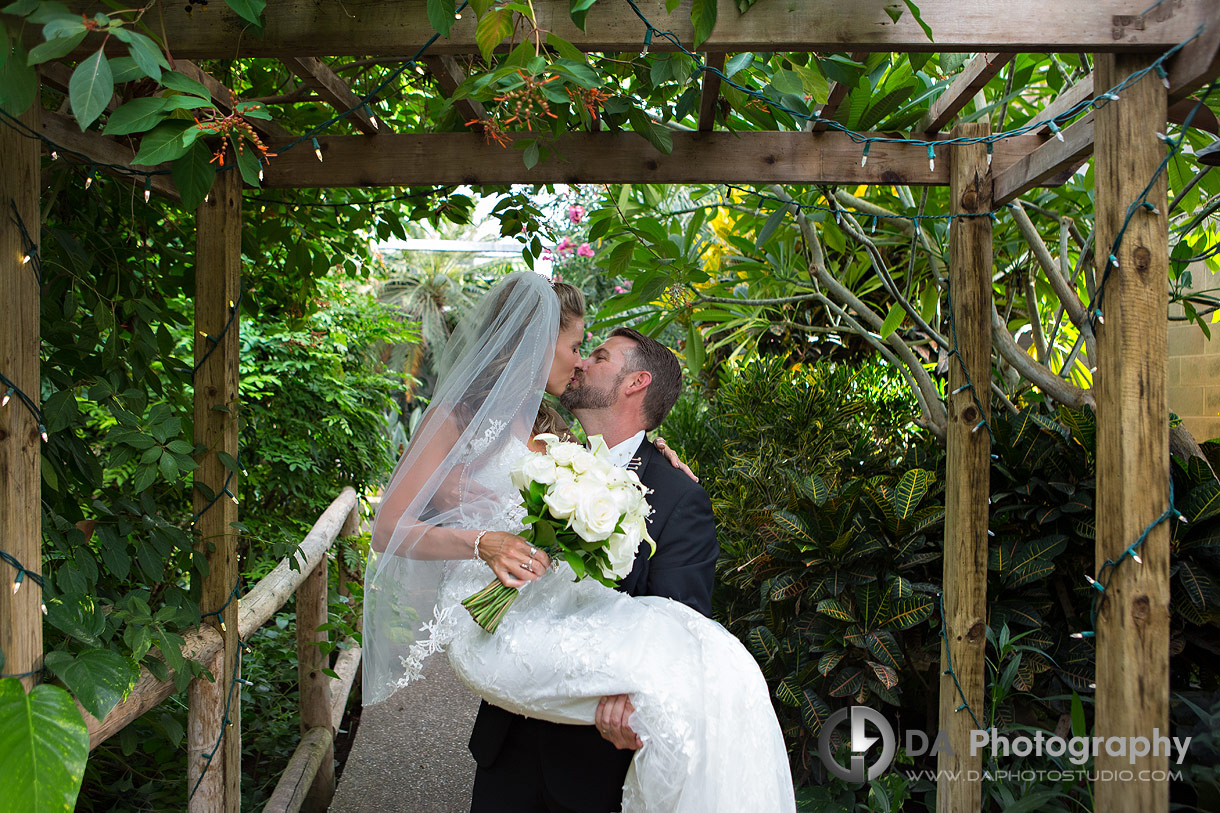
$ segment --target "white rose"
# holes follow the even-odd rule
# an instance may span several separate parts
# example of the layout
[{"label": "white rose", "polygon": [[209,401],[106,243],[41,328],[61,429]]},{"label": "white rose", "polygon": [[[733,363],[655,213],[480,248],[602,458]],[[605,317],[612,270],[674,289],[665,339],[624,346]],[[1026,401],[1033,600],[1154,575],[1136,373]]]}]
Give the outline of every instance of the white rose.
[{"label": "white rose", "polygon": [[550,485],[556,481],[556,467],[554,461],[546,455],[540,454],[533,454],[525,463],[523,469],[523,476],[529,481]]},{"label": "white rose", "polygon": [[552,433],[540,433],[534,436],[535,441],[543,442],[547,447],[548,449],[554,444],[561,442],[558,436]]},{"label": "white rose", "polygon": [[556,482],[573,482],[576,480],[577,476],[571,468],[567,466],[556,466]]},{"label": "white rose", "polygon": [[571,479],[560,479],[548,489],[543,499],[553,516],[558,519],[569,519],[575,510],[581,493],[578,485]]},{"label": "white rose", "polygon": [[527,489],[529,485],[529,477],[525,472],[526,465],[532,458],[542,456],[538,454],[529,452],[520,457],[514,464],[510,470],[510,478],[513,485],[517,490]]},{"label": "white rose", "polygon": [[596,469],[600,469],[597,458],[587,450],[581,447],[577,447],[572,456],[570,462],[573,470],[580,474]]},{"label": "white rose", "polygon": [[601,541],[607,539],[614,531],[621,517],[614,501],[604,488],[584,486],[578,483],[579,495],[575,509],[571,517],[572,527],[581,538],[590,541]]},{"label": "white rose", "polygon": [[560,442],[549,445],[547,453],[557,465],[570,466],[574,457],[578,454],[587,454],[586,450],[578,444],[569,442]]},{"label": "white rose", "polygon": [[619,485],[609,484],[609,492],[615,503],[620,514],[625,515],[629,514],[636,504],[639,493],[635,488],[629,485],[625,486]]}]

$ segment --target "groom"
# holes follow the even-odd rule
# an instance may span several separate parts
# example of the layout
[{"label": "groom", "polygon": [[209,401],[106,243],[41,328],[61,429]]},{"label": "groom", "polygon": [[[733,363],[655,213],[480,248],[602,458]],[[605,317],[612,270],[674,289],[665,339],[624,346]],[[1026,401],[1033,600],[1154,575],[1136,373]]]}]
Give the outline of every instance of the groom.
[{"label": "groom", "polygon": [[[681,387],[681,368],[672,350],[630,328],[619,328],[579,366],[560,401],[579,419],[587,435],[602,434],[615,464],[634,469],[643,484],[654,491],[647,498],[654,511],[648,521],[649,534],[658,544],[651,559],[645,545],[618,589],[632,595],[671,597],[710,617],[714,565],[719,552],[710,500],[704,490],[680,470],[672,466],[643,435],[659,426],[676,401]],[[639,739],[626,723],[633,708],[625,695],[601,699],[594,726],[561,725],[522,717],[482,702],[469,745],[477,764],[471,813],[605,813],[620,810],[623,783]]]}]

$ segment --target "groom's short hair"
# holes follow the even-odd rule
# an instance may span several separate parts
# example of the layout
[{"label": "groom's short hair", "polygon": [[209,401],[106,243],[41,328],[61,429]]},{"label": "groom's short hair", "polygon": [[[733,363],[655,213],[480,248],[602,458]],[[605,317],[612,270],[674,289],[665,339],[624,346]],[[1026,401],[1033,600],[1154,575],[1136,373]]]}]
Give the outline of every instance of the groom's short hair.
[{"label": "groom's short hair", "polygon": [[676,402],[680,393],[682,380],[681,366],[672,350],[655,340],[632,328],[622,327],[613,330],[610,335],[628,338],[634,342],[634,349],[625,357],[624,372],[648,371],[652,378],[643,401],[643,415],[647,430],[655,429],[661,424]]}]

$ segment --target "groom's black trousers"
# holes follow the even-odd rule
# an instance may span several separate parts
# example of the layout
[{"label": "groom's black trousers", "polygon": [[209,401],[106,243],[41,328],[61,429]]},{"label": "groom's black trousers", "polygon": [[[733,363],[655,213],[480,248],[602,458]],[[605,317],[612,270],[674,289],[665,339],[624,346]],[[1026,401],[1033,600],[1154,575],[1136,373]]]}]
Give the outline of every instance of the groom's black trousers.
[{"label": "groom's black trousers", "polygon": [[470,813],[610,813],[621,810],[622,786],[634,752],[619,750],[603,739],[592,726],[562,725],[539,720],[523,718],[484,703],[479,714],[485,725],[495,725],[500,714],[510,719],[499,754],[490,761],[480,761],[475,777]]}]

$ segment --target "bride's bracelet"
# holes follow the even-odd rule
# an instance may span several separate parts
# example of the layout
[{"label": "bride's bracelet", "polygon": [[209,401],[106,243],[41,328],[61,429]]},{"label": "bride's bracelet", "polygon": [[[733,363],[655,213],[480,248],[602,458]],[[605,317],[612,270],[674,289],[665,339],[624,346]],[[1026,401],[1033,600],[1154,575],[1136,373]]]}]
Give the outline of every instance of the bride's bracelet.
[{"label": "bride's bracelet", "polygon": [[476,560],[480,559],[479,552],[479,545],[482,538],[488,531],[486,528],[477,534],[474,541],[474,553],[472,558]]}]

